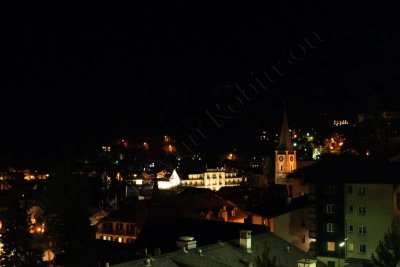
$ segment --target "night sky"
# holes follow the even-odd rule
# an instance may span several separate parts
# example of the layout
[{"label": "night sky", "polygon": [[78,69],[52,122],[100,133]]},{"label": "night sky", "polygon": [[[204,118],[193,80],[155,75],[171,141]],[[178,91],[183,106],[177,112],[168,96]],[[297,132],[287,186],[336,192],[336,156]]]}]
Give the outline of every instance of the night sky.
[{"label": "night sky", "polygon": [[206,143],[230,147],[246,144],[246,140],[264,128],[275,130],[279,128],[283,99],[287,102],[289,122],[293,126],[318,128],[333,117],[350,117],[361,112],[387,109],[398,110],[400,53],[398,47],[400,35],[393,13],[395,9],[305,2],[287,4],[264,1],[260,4],[220,4],[207,5],[141,4],[131,1],[120,3],[81,3],[77,5],[67,2],[54,1],[46,3],[33,2],[4,8],[4,17],[2,73],[5,77],[2,84],[0,157],[5,162],[41,163],[65,152],[66,148],[75,147],[79,150],[114,138],[127,137],[134,139],[168,133],[183,139],[196,127],[207,124],[205,110],[214,104],[224,102],[235,94],[233,83],[245,84],[251,77],[250,73],[264,71],[314,31],[325,40],[298,61],[275,85],[274,92],[260,94],[253,103],[246,104],[242,112],[227,122],[225,126],[213,132]]}]

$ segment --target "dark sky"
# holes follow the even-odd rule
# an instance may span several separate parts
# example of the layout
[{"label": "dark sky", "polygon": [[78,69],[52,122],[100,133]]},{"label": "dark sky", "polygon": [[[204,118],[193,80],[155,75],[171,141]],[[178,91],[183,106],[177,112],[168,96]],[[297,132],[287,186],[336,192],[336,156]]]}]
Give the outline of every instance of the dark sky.
[{"label": "dark sky", "polygon": [[43,3],[34,2],[4,8],[6,28],[3,32],[3,48],[2,72],[5,76],[2,88],[1,106],[2,138],[0,142],[0,157],[9,161],[34,162],[36,158],[45,159],[65,152],[65,147],[95,144],[113,137],[126,136],[133,138],[167,132],[184,137],[199,125],[204,125],[207,118],[204,111],[215,103],[220,103],[235,94],[230,86],[233,82],[246,83],[252,71],[259,72],[274,64],[313,31],[318,33],[325,41],[295,64],[289,72],[276,83],[277,93],[260,95],[254,103],[249,104],[222,129],[212,133],[211,142],[225,142],[229,146],[239,143],[263,128],[278,128],[282,107],[282,100],[286,98],[290,123],[300,126],[317,126],[324,123],[326,116],[350,116],[359,112],[377,109],[397,109],[399,76],[399,31],[391,8],[313,3],[306,1],[299,3],[279,3],[266,1],[256,4],[215,4],[209,5],[139,4],[134,1],[124,1],[120,3],[81,3],[76,5],[69,2],[52,1]]}]

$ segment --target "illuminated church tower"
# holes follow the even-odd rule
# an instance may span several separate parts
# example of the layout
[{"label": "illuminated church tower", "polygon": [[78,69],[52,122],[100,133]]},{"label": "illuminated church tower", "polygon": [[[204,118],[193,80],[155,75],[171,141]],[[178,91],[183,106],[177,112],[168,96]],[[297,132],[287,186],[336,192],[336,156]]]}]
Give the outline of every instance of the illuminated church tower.
[{"label": "illuminated church tower", "polygon": [[293,148],[289,131],[286,112],[286,108],[284,108],[283,119],[279,144],[275,153],[275,184],[286,184],[286,178],[288,174],[293,171],[297,168],[296,152]]}]

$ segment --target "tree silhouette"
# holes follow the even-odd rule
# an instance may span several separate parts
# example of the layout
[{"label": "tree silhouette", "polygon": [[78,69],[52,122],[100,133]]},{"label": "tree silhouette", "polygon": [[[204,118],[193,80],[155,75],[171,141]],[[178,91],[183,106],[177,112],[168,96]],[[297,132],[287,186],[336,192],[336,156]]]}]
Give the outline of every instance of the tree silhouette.
[{"label": "tree silhouette", "polygon": [[64,266],[85,266],[85,261],[90,261],[90,254],[91,242],[94,237],[93,229],[90,227],[89,214],[89,192],[85,178],[73,173],[70,165],[66,164],[56,169],[48,180],[47,188],[43,197],[43,202],[44,214],[46,222],[46,229],[44,236],[48,241],[48,246],[57,256],[61,256]]},{"label": "tree silhouette", "polygon": [[399,266],[400,260],[400,229],[394,227],[386,232],[383,240],[379,242],[379,244],[376,250],[376,257],[374,253],[372,255],[372,259],[375,264],[380,267],[394,267]]},{"label": "tree silhouette", "polygon": [[28,227],[27,211],[25,205],[21,205],[17,199],[13,199],[8,205],[7,215],[8,221],[3,221],[3,225],[6,229],[0,240],[3,244],[3,253],[0,258],[0,266],[38,266],[41,261],[41,252],[35,245],[33,237],[29,234]]}]

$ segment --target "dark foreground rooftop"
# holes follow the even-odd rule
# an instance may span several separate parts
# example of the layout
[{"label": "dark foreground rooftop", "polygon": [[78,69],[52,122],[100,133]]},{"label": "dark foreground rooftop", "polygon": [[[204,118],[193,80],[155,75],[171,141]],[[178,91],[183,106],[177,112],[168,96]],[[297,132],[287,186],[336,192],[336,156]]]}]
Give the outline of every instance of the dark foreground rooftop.
[{"label": "dark foreground rooftop", "polygon": [[[192,249],[187,251],[179,250],[175,252],[166,254],[156,257],[151,257],[115,265],[111,266],[116,267],[155,266],[174,267],[202,266],[206,267],[213,266],[230,266],[234,267],[255,266],[256,257],[265,253],[267,247],[270,249],[269,258],[276,257],[276,262],[278,267],[288,267],[297,266],[298,261],[302,259],[310,259],[308,254],[298,249],[274,234],[270,232],[254,235],[252,238],[252,253],[249,253],[244,249],[239,246],[239,231],[236,238],[230,241],[222,242],[218,242],[213,244]],[[317,267],[327,266],[320,262],[317,262]]]}]

